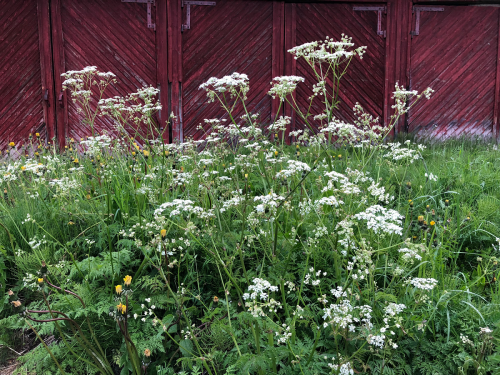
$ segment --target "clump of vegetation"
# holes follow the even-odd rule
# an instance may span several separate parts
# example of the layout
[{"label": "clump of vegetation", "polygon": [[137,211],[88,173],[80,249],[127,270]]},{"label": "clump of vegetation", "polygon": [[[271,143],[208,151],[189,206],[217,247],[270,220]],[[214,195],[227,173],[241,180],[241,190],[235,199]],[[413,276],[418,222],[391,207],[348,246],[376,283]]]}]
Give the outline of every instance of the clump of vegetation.
[{"label": "clump of vegetation", "polygon": [[[269,94],[292,106],[305,130],[290,131],[291,145],[284,136],[291,119],[283,116],[264,127],[245,105],[250,82],[243,73],[209,80],[200,88],[227,110],[229,121],[207,120],[208,131],[202,141],[165,144],[152,118],[158,107],[155,88],[145,88],[125,98],[95,100],[93,94],[102,97],[115,78],[92,67],[66,74],[66,84],[93,134],[80,142],[70,139],[64,151],[42,141],[37,134],[22,151],[13,141],[0,169],[0,183],[4,191],[0,206],[0,284],[5,297],[0,312],[1,333],[30,329],[43,344],[21,357],[20,373],[105,374],[378,374],[490,374],[498,370],[499,275],[500,219],[498,211],[500,166],[497,149],[487,145],[476,148],[463,143],[427,147],[410,141],[385,142],[395,122],[418,100],[429,99],[432,89],[420,94],[396,87],[393,118],[383,126],[357,105],[358,122],[349,125],[335,117],[339,83],[352,58],[362,57],[365,48],[355,48],[346,36],[340,41],[327,40],[296,47],[289,52],[307,61],[317,77],[310,100],[323,104],[324,111],[318,115],[297,107],[292,94],[302,77],[275,77]],[[112,118],[121,137],[93,133],[96,115]],[[130,129],[150,129],[148,137],[137,130],[132,137]],[[10,345],[8,336],[0,336],[3,345]]]}]

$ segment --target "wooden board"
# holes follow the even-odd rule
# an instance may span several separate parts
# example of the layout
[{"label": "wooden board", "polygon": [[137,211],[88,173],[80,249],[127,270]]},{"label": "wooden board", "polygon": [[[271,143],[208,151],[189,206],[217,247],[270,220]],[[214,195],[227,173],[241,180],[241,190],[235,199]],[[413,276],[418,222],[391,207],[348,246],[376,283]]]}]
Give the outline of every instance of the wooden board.
[{"label": "wooden board", "polygon": [[[0,0],[0,142],[0,148],[4,149],[8,142],[14,141],[18,146],[32,134],[38,132],[45,136],[50,135],[45,133],[47,128],[44,118],[42,99],[42,78],[37,7],[37,0],[28,0],[20,2],[14,2],[6,0]],[[53,94],[49,92],[48,97]]]},{"label": "wooden board", "polygon": [[[265,124],[269,123],[271,115],[271,97],[267,95],[272,77],[273,15],[273,3],[269,1],[239,1],[217,0],[216,6],[191,6],[191,28],[182,33],[182,124],[184,137],[201,138],[205,132],[197,130],[198,124],[204,124],[204,119],[227,118],[218,103],[208,103],[205,91],[199,90],[199,86],[211,77],[221,78],[234,72],[248,74],[250,81],[250,89],[247,102],[249,111],[260,114],[260,121]],[[236,113],[237,117],[244,113],[240,107]]]},{"label": "wooden board", "polygon": [[[56,91],[60,93],[61,87],[60,73],[70,70],[80,70],[86,66],[95,66],[101,71],[110,71],[116,74],[118,82],[108,90],[106,97],[118,95],[124,96],[144,86],[157,86],[157,58],[155,30],[147,27],[146,4],[123,3],[119,0],[87,0],[83,1],[63,0],[53,0],[52,13],[55,64],[56,68]],[[82,118],[73,102],[66,97],[59,108],[58,122],[60,141],[64,143],[64,136],[78,139],[92,134],[90,127],[82,124]],[[116,133],[115,123],[107,117],[98,117],[93,130],[98,133],[107,132],[111,134]],[[133,137],[137,129],[130,126],[127,131]],[[145,134],[148,129],[139,129],[139,134]],[[152,20],[156,19],[154,6]]]},{"label": "wooden board", "polygon": [[[340,104],[335,112],[335,116],[345,121],[352,122],[354,118],[352,109],[358,101],[367,112],[383,121],[384,109],[384,101],[386,49],[386,40],[383,36],[377,35],[377,11],[355,11],[353,6],[365,5],[372,6],[384,4],[358,4],[316,3],[308,2],[304,3],[290,4],[296,6],[296,10],[291,9],[285,21],[289,29],[294,27],[295,38],[287,43],[287,49],[294,45],[299,45],[318,40],[323,40],[328,36],[338,40],[343,32],[351,37],[356,46],[367,46],[367,52],[361,61],[357,58],[353,59],[346,74],[341,82],[339,94]],[[295,69],[292,55],[287,54],[289,74],[297,75],[305,78],[307,83],[298,85],[296,96],[297,103],[300,108],[308,108],[313,84],[317,82],[308,64],[302,59],[297,60]],[[317,129],[318,123],[311,118],[322,111],[323,105],[318,97],[313,101],[310,120],[313,130]],[[305,128],[304,121],[297,118],[294,125],[295,129]],[[384,15],[382,25],[382,30],[386,30],[386,21]],[[330,91],[332,87],[331,81],[326,83]]]},{"label": "wooden board", "polygon": [[497,65],[499,10],[495,7],[479,7],[445,6],[443,12],[432,11],[421,11],[419,36],[413,36],[411,43],[410,84],[411,89],[421,91],[429,86],[436,91],[430,100],[417,103],[408,116],[408,131],[421,137],[439,140],[464,136],[469,137],[491,138],[493,133],[495,98],[495,84],[497,73]]}]

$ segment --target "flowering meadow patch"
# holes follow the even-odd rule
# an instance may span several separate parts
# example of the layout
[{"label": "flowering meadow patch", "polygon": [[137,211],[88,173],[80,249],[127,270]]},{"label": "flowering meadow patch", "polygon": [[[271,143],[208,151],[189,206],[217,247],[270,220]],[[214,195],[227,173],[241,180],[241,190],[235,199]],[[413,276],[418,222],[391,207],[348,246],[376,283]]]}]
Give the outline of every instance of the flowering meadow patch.
[{"label": "flowering meadow patch", "polygon": [[[426,159],[426,146],[411,141],[391,142],[386,138],[398,120],[416,101],[430,99],[431,88],[419,93],[396,87],[391,123],[381,124],[358,104],[352,109],[358,119],[352,125],[335,117],[337,95],[327,90],[328,84],[340,85],[339,67],[346,69],[353,58],[361,58],[366,48],[356,47],[345,35],[340,41],[328,39],[295,47],[289,52],[306,60],[317,79],[309,99],[324,104],[324,113],[315,116],[296,106],[291,94],[305,80],[301,77],[274,77],[268,94],[291,106],[306,129],[291,131],[289,140],[283,135],[293,119],[278,116],[269,124],[261,123],[245,102],[252,85],[245,73],[210,79],[200,87],[214,104],[223,106],[232,120],[206,119],[210,129],[202,139],[166,144],[161,137],[114,137],[108,134],[93,134],[81,140],[68,139],[68,147],[62,150],[37,136],[24,145],[14,143],[0,165],[0,182],[4,194],[0,202],[0,285],[5,296],[0,313],[2,333],[29,329],[42,344],[19,358],[21,371],[45,374],[298,374],[493,374],[498,368],[499,229],[497,211],[488,208],[496,185],[485,181],[472,189],[456,171],[456,163],[445,176],[442,160],[430,165]],[[126,97],[102,98],[115,76],[90,67],[63,75],[90,129],[98,115],[113,119],[118,135],[133,125],[158,131],[153,114],[160,109],[155,88],[145,88]],[[231,115],[237,104],[244,107],[246,115],[239,119]],[[498,168],[495,160],[488,159],[490,169]]]}]

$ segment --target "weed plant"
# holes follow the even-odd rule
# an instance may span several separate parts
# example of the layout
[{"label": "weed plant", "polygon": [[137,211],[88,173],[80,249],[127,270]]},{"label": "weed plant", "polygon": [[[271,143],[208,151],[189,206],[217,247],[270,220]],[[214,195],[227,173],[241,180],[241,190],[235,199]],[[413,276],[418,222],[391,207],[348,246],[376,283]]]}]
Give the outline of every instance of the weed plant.
[{"label": "weed plant", "polygon": [[[364,47],[355,49],[347,36],[338,41],[327,40],[296,47],[289,52],[309,63],[317,78],[309,100],[321,103],[325,112],[314,116],[296,105],[293,94],[302,77],[275,77],[269,94],[292,107],[305,130],[287,132],[291,119],[283,116],[264,127],[246,106],[249,78],[237,73],[220,79],[212,78],[201,86],[212,100],[226,109],[228,121],[210,118],[202,128],[208,130],[203,140],[166,144],[153,119],[158,107],[155,88],[145,88],[125,98],[102,99],[115,77],[91,67],[67,73],[64,78],[93,135],[81,140],[70,139],[63,150],[35,135],[24,147],[12,142],[0,168],[3,196],[0,202],[0,283],[4,297],[0,312],[1,345],[9,346],[11,333],[31,329],[42,344],[18,359],[23,363],[18,373],[57,374],[303,374],[491,374],[499,372],[498,337],[499,307],[500,161],[496,147],[459,142],[428,146],[408,140],[386,142],[393,125],[417,100],[428,100],[432,90],[419,94],[396,87],[394,113],[389,124],[381,125],[357,104],[358,122],[349,125],[335,117],[340,82],[352,58],[362,58]],[[119,138],[94,132],[96,115],[113,119]],[[136,129],[148,129],[149,138]]]}]

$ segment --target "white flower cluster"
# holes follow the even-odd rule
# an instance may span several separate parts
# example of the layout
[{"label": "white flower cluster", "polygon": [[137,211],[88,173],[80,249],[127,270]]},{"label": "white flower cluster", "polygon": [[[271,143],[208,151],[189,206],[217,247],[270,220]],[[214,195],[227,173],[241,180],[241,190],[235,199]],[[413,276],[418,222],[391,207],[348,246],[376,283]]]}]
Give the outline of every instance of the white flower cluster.
[{"label": "white flower cluster", "polygon": [[278,331],[275,333],[277,338],[278,338],[277,343],[278,345],[282,344],[286,344],[292,335],[292,334],[290,331],[290,326],[285,325],[287,324],[282,324],[283,329],[282,332],[278,332]]},{"label": "white flower cluster", "polygon": [[170,213],[170,217],[179,215],[182,213],[190,214],[194,214],[200,218],[205,219],[215,217],[212,209],[206,210],[198,206],[194,206],[194,202],[190,200],[175,199],[172,201],[161,204],[159,208],[155,210],[154,214],[156,217],[161,215],[164,210],[171,208],[174,208]]},{"label": "white flower cluster", "polygon": [[254,196],[254,202],[262,202],[256,206],[255,210],[257,214],[264,214],[267,207],[271,213],[274,213],[282,200],[286,199],[282,196],[271,192],[269,194],[260,196]]},{"label": "white flower cluster", "polygon": [[369,329],[373,327],[371,320],[371,315],[372,309],[369,305],[356,306],[352,306],[348,300],[341,300],[336,304],[331,304],[330,306],[323,309],[324,314],[323,318],[325,321],[323,325],[325,328],[329,325],[343,329],[348,328],[349,332],[355,332],[356,324],[363,326]]},{"label": "white flower cluster", "polygon": [[333,363],[329,363],[328,365],[336,374],[341,375],[354,375],[354,371],[352,367],[350,362],[348,362],[340,365]]},{"label": "white flower cluster", "polygon": [[397,251],[403,255],[401,257],[404,263],[413,263],[414,260],[421,260],[422,256],[419,254],[417,250],[413,249],[406,248],[402,248]]},{"label": "white flower cluster", "polygon": [[393,99],[395,100],[395,104],[391,107],[397,111],[395,112],[399,115],[406,113],[410,108],[413,103],[418,100],[424,95],[426,99],[430,99],[431,94],[435,91],[430,88],[425,89],[421,94],[418,94],[418,91],[414,90],[409,91],[405,90],[403,86],[399,86],[397,81],[395,85],[395,90],[393,93]]},{"label": "white flower cluster", "polygon": [[80,183],[67,177],[63,177],[60,179],[52,179],[49,183],[50,186],[54,186],[56,189],[57,194],[60,196],[68,196],[72,191],[77,189],[81,186]]},{"label": "white flower cluster", "polygon": [[284,101],[286,96],[291,94],[296,88],[298,83],[304,82],[304,78],[296,76],[282,76],[273,78],[273,82],[271,82],[272,87],[268,93],[274,100],[277,96],[281,101]]},{"label": "white flower cluster", "polygon": [[404,304],[389,303],[387,307],[386,305],[385,312],[385,314],[389,316],[393,317],[402,312],[406,307]]},{"label": "white flower cluster", "polygon": [[309,165],[305,163],[296,160],[290,159],[289,161],[288,159],[288,164],[287,169],[282,170],[276,174],[276,178],[288,178],[303,172],[309,172],[311,169]]},{"label": "white flower cluster", "polygon": [[422,145],[418,145],[418,149],[411,148],[411,141],[408,140],[404,143],[405,147],[400,143],[390,143],[380,146],[389,150],[382,156],[393,161],[408,161],[411,165],[415,161],[421,159],[420,151],[426,147]]},{"label": "white flower cluster", "polygon": [[283,131],[285,131],[290,123],[291,122],[291,118],[287,116],[281,116],[278,120],[273,123],[274,124],[269,125],[268,130],[272,132]]},{"label": "white flower cluster", "polygon": [[419,289],[424,290],[431,290],[436,286],[437,286],[438,281],[436,279],[430,278],[414,278],[409,281],[409,283]]},{"label": "white flower cluster", "polygon": [[249,90],[249,80],[247,74],[241,74],[236,72],[232,74],[219,79],[215,77],[213,77],[206,81],[205,83],[201,84],[199,88],[207,91],[207,95],[210,102],[215,101],[215,97],[218,93],[221,94],[229,93],[230,97],[239,97],[243,100],[246,100],[246,95]]},{"label": "white flower cluster", "polygon": [[253,300],[260,298],[260,300],[266,300],[269,296],[268,292],[278,292],[278,286],[273,286],[266,280],[259,278],[253,278],[253,284],[248,287],[248,291],[252,291],[252,293],[245,293],[242,297],[246,300],[250,299]]},{"label": "white flower cluster", "polygon": [[377,234],[397,234],[402,235],[402,220],[403,216],[396,211],[391,209],[387,209],[379,205],[375,205],[370,207],[369,207],[363,212],[353,215],[358,220],[366,220],[368,229],[373,230]]},{"label": "white flower cluster", "polygon": [[86,150],[87,154],[92,156],[97,154],[101,152],[112,144],[112,139],[105,134],[98,136],[90,136],[85,140],[80,141],[80,145],[84,145]]},{"label": "white flower cluster", "polygon": [[337,65],[342,63],[357,55],[362,58],[367,48],[363,46],[355,49],[351,49],[354,45],[351,38],[343,34],[340,41],[336,41],[328,37],[323,41],[318,41],[306,43],[288,50],[288,52],[294,55],[296,60],[301,57],[307,60],[310,64],[326,62],[328,63]]},{"label": "white flower cluster", "polygon": [[244,306],[247,307],[249,312],[255,317],[262,317],[266,316],[264,309],[268,309],[271,312],[276,313],[281,307],[281,303],[269,297],[269,293],[278,291],[278,286],[273,286],[266,280],[259,278],[253,278],[253,284],[248,287],[248,290],[252,293],[244,293],[242,298],[246,301]]}]

